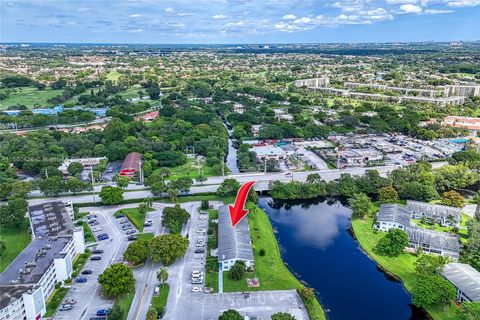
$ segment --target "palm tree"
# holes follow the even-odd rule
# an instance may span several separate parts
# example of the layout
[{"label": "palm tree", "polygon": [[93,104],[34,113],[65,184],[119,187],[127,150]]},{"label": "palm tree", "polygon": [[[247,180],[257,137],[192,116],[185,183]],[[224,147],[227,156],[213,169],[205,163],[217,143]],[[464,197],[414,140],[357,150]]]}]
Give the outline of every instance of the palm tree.
[{"label": "palm tree", "polygon": [[478,194],[473,197],[475,204],[476,204],[475,217],[477,221],[480,221],[480,191]]},{"label": "palm tree", "polygon": [[165,178],[169,176],[170,174],[170,170],[167,168],[162,167],[162,169],[161,167],[159,171],[161,178],[162,176],[162,182],[164,182]]},{"label": "palm tree", "polygon": [[320,182],[322,180],[319,174],[317,173],[313,173],[315,174],[310,174],[308,175],[306,180],[308,184],[309,183],[312,184]]},{"label": "palm tree", "polygon": [[178,197],[179,190],[177,189],[169,188],[168,190],[167,188],[167,193],[170,198],[170,199],[172,202],[176,202],[178,198]]},{"label": "palm tree", "polygon": [[168,272],[166,268],[163,267],[159,269],[157,273],[157,278],[159,281],[159,282],[163,284],[164,283],[167,281],[169,274],[168,276]]}]

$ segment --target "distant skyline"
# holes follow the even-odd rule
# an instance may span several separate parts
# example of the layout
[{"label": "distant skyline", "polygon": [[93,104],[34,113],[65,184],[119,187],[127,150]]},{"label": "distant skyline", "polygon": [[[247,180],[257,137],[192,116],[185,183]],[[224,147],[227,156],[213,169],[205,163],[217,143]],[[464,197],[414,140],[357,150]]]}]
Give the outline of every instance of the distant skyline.
[{"label": "distant skyline", "polygon": [[296,0],[179,0],[173,1],[137,0],[0,0],[0,42],[102,43],[191,44],[269,43],[369,42],[450,41],[471,41],[480,39],[480,0]]}]

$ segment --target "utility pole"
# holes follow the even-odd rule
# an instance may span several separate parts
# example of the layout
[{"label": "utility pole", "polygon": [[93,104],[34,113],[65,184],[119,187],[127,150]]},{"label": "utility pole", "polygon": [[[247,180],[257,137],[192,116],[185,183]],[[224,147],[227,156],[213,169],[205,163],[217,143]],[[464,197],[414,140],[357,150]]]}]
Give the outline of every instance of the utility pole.
[{"label": "utility pole", "polygon": [[48,176],[48,171],[46,167],[45,169],[45,173],[46,179],[50,178]]},{"label": "utility pole", "polygon": [[222,176],[226,175],[225,174],[224,169],[224,163],[225,159],[223,153],[222,155]]},{"label": "utility pole", "polygon": [[142,185],[144,181],[144,180],[142,168],[142,161],[137,162],[139,163],[139,181]]},{"label": "utility pole", "polygon": [[267,169],[267,160],[265,156],[264,161],[264,172],[266,175]]},{"label": "utility pole", "polygon": [[94,182],[93,167],[94,166],[90,166],[91,181],[92,185],[92,192],[93,202],[96,202],[95,197]]},{"label": "utility pole", "polygon": [[198,155],[197,157],[197,163],[198,175],[200,175],[200,159]]}]

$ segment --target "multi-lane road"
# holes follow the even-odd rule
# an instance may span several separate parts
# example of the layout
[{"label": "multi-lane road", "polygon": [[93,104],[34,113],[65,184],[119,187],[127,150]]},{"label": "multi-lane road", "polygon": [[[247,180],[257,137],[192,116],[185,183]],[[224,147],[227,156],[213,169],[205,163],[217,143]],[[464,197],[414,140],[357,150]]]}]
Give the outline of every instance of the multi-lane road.
[{"label": "multi-lane road", "polygon": [[[362,175],[368,170],[377,170],[381,175],[385,175],[400,166],[378,166],[365,168],[361,167],[356,168],[336,169],[328,169],[312,171],[307,171],[288,173],[283,172],[269,173],[252,173],[234,174],[223,177],[210,177],[202,184],[195,183],[190,190],[190,194],[211,192],[215,192],[220,184],[227,178],[234,178],[242,183],[252,180],[258,181],[253,188],[258,191],[269,190],[269,184],[274,181],[289,181],[293,180],[300,181],[305,181],[309,174],[318,173],[324,180],[329,181],[339,178],[341,174],[346,173],[353,175]],[[98,194],[103,186],[96,186],[95,189],[96,194],[94,198],[92,194],[69,195],[65,195],[50,199],[40,198],[38,197],[29,199],[29,204],[36,204],[51,200],[56,200],[71,201],[75,203],[92,203],[95,197],[96,202],[100,201]],[[131,185],[124,194],[124,199],[128,200],[133,199],[141,199],[153,196],[149,189],[142,186]],[[444,165],[445,162],[431,163],[434,168]],[[38,196],[38,193],[32,193],[31,196]]]}]

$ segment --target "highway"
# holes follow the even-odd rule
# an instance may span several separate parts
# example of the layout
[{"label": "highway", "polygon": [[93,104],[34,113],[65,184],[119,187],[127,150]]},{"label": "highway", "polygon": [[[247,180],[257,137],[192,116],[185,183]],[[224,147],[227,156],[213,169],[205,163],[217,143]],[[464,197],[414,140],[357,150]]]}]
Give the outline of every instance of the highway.
[{"label": "highway", "polygon": [[[378,166],[365,168],[364,167],[340,169],[329,169],[310,171],[295,172],[288,174],[284,172],[266,173],[261,173],[257,172],[251,173],[232,174],[224,177],[220,176],[214,177],[209,177],[204,184],[195,183],[191,188],[189,194],[195,194],[209,192],[215,192],[220,184],[227,178],[233,178],[242,183],[252,180],[258,181],[254,186],[254,190],[261,191],[269,190],[269,184],[274,181],[281,181],[285,182],[294,180],[297,181],[306,181],[307,176],[311,174],[317,173],[326,181],[330,181],[339,178],[341,174],[347,173],[355,176],[364,174],[368,170],[377,170],[383,176],[401,166]],[[53,198],[33,198],[29,199],[29,204],[31,205],[54,200],[70,201],[74,203],[89,203],[94,202],[94,198],[92,193],[84,193],[77,195],[63,195]],[[130,185],[124,195],[125,200],[148,198],[153,196],[149,189],[138,185]],[[446,164],[446,162],[436,162],[431,165],[435,168]],[[100,192],[102,186],[95,186],[95,193]],[[95,202],[100,201],[98,194],[95,194]],[[36,191],[30,196],[38,196],[41,194]]]}]

